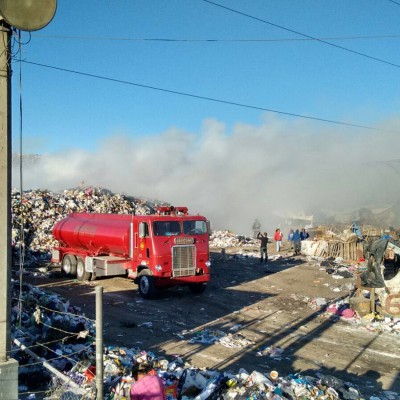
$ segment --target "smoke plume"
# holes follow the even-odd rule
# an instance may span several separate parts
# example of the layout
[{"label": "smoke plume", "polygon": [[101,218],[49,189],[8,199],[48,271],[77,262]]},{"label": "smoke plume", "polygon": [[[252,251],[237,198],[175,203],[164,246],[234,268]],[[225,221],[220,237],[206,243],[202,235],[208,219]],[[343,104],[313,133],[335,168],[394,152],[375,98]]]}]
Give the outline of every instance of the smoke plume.
[{"label": "smoke plume", "polygon": [[[201,131],[195,134],[174,128],[150,137],[132,137],[116,133],[97,145],[95,151],[85,151],[78,148],[70,148],[62,152],[42,155],[38,161],[23,168],[24,189],[46,189],[56,191],[83,185],[104,187],[118,193],[166,201],[177,206],[188,206],[190,212],[203,214],[211,220],[213,229],[229,229],[237,233],[250,234],[254,219],[259,218],[263,230],[274,231],[279,217],[302,213],[315,215],[341,211],[350,211],[363,207],[383,207],[399,203],[400,164],[398,158],[400,143],[400,134],[393,132],[399,124],[399,119],[386,122],[379,127],[383,131],[377,131],[317,123],[301,120],[283,120],[267,113],[262,123],[256,126],[237,123],[230,131],[223,123],[212,119],[204,121]],[[12,174],[14,187],[18,187],[18,168]]]}]

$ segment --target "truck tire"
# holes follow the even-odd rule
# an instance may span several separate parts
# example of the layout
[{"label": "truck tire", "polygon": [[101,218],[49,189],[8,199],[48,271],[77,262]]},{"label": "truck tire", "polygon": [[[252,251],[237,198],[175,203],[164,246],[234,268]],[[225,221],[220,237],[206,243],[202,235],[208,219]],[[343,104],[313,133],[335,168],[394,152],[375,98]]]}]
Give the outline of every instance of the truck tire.
[{"label": "truck tire", "polygon": [[189,287],[190,291],[194,294],[199,294],[203,293],[206,289],[207,288],[207,284],[205,283],[197,283],[189,285]]},{"label": "truck tire", "polygon": [[145,271],[142,271],[142,272],[138,279],[138,284],[139,292],[142,297],[146,299],[151,299],[155,297],[156,293],[156,289],[153,276],[149,275],[149,273]]},{"label": "truck tire", "polygon": [[75,256],[70,254],[66,255],[65,255],[62,261],[62,271],[68,276],[76,276],[77,264],[77,260]]},{"label": "truck tire", "polygon": [[77,257],[77,262],[76,271],[77,279],[80,281],[86,281],[90,279],[91,275],[91,273],[86,271],[85,268],[85,264],[84,260],[80,257]]}]

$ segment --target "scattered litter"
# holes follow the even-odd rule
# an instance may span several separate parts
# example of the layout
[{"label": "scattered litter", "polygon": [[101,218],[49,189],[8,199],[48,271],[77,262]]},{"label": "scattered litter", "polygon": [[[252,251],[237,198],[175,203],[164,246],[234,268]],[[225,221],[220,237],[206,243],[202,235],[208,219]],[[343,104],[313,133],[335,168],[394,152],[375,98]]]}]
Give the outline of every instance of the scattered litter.
[{"label": "scattered litter", "polygon": [[283,352],[283,349],[279,347],[270,346],[266,346],[257,351],[257,356],[268,356],[272,358],[280,358]]}]

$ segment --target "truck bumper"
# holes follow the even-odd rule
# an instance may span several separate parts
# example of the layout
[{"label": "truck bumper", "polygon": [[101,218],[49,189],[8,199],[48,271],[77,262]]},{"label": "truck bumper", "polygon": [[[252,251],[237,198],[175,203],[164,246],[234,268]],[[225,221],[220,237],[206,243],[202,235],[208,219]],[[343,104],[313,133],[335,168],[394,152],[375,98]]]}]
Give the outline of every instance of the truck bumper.
[{"label": "truck bumper", "polygon": [[181,285],[191,284],[198,283],[206,283],[211,280],[210,279],[210,275],[208,274],[203,274],[205,275],[200,275],[190,276],[175,278],[157,278],[157,276],[153,277],[155,278],[155,285],[158,287],[163,287]]}]

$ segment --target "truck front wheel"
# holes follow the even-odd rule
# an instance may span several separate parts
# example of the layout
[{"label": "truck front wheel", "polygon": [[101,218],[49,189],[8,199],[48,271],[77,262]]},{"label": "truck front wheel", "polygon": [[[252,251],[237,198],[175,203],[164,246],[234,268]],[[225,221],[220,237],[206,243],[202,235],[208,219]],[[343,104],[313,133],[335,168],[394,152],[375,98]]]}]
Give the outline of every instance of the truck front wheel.
[{"label": "truck front wheel", "polygon": [[85,269],[85,264],[84,260],[80,257],[78,257],[77,260],[77,264],[76,268],[77,278],[79,281],[86,281],[90,279],[91,275],[91,273],[87,272]]},{"label": "truck front wheel", "polygon": [[62,265],[62,271],[68,276],[76,276],[77,268],[77,260],[75,256],[70,254],[68,254],[63,258]]},{"label": "truck front wheel", "polygon": [[140,275],[138,280],[139,292],[142,297],[146,299],[150,299],[155,297],[156,293],[156,289],[154,281],[154,277],[142,272],[142,274]]},{"label": "truck front wheel", "polygon": [[189,287],[190,291],[194,294],[199,294],[203,293],[206,289],[207,288],[207,284],[205,283],[197,283],[189,285]]}]

